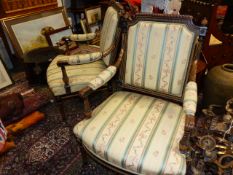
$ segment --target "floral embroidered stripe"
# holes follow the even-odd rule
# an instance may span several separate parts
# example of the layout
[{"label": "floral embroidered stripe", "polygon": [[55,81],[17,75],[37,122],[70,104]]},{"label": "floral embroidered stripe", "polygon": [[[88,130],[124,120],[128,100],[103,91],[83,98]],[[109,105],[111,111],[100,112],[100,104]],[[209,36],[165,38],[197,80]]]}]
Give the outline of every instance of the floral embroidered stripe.
[{"label": "floral embroidered stripe", "polygon": [[142,83],[142,87],[145,87],[145,81],[146,77],[145,79],[146,74],[146,70],[147,62],[149,58],[148,57],[149,43],[149,42],[151,38],[150,37],[152,29],[152,23],[148,24],[150,25],[149,28],[149,32],[147,32],[146,45],[146,50],[145,48],[146,52],[145,50],[146,53],[144,55],[144,65],[143,66],[144,68],[142,78],[143,76],[142,80],[141,85]]},{"label": "floral embroidered stripe", "polygon": [[174,74],[177,69],[179,69],[179,65],[180,66],[179,64],[177,68],[177,62],[178,58],[177,58],[179,50],[180,52],[180,48],[179,45],[180,47],[180,42],[182,33],[183,27],[181,27],[180,26],[179,31],[177,42],[175,52],[176,50],[173,60],[173,62],[171,74],[171,79],[169,83],[169,85],[168,92],[171,93],[173,85],[174,85]]},{"label": "floral embroidered stripe", "polygon": [[159,68],[157,74],[156,74],[158,77],[156,84],[155,90],[159,89],[161,76],[162,66],[163,61],[164,57],[166,43],[168,30],[169,29],[169,25],[166,25],[165,31],[164,31],[162,47],[161,53],[159,61]]},{"label": "floral embroidered stripe", "polygon": [[98,139],[101,135],[106,126],[112,118],[116,112],[117,111],[125,104],[125,101],[126,103],[129,97],[129,96],[133,96],[129,93],[125,94],[124,96],[118,105],[113,109],[112,110],[109,116],[111,117],[107,118],[108,119],[104,122],[103,123],[98,132],[97,133],[97,134],[93,140],[92,144],[90,145],[92,145],[92,149],[95,153],[96,151],[96,143]]},{"label": "floral embroidered stripe", "polygon": [[115,129],[113,133],[112,132],[111,137],[105,147],[104,154],[105,159],[108,160],[108,155],[107,155],[109,147],[111,146],[112,142],[115,138],[118,132],[124,123],[130,115],[134,110],[136,108],[137,108],[140,101],[143,97],[144,96],[140,96],[134,103],[135,104],[130,107],[132,108],[127,109],[127,112],[122,116],[120,117],[122,117],[119,124],[118,125]]},{"label": "floral embroidered stripe", "polygon": [[168,107],[169,103],[166,103],[161,109],[161,110],[159,114],[159,119],[157,119],[156,123],[153,127],[150,133],[150,135],[145,144],[143,148],[143,152],[141,156],[140,155],[140,160],[137,166],[137,172],[140,173],[142,172],[143,167],[143,163],[145,158],[147,154],[147,150],[150,145],[150,143],[152,140],[151,138],[153,137],[157,130],[159,126],[162,119],[163,115]]},{"label": "floral embroidered stripe", "polygon": [[176,53],[177,40],[178,40],[180,28],[182,26],[174,24],[169,24],[168,27],[167,35],[165,43],[166,43],[165,47],[164,54],[162,61],[163,61],[161,65],[160,74],[161,75],[158,88],[157,90],[161,92],[168,93],[170,81],[171,81],[172,66],[175,60],[174,61],[174,56]]},{"label": "floral embroidered stripe", "polygon": [[[191,33],[191,37],[186,43],[187,46],[188,44],[188,48],[187,57],[186,55],[187,59],[191,54],[194,37],[194,35],[195,34]],[[181,84],[184,85],[185,78],[186,74],[185,72],[187,72],[188,64],[188,60],[184,67],[184,71],[182,75],[181,73],[182,77],[181,80],[182,80]],[[180,90],[178,94],[182,94],[183,90],[183,88],[180,88]]]},{"label": "floral embroidered stripe", "polygon": [[79,134],[82,141],[83,133],[92,121],[96,116],[98,116],[99,113],[103,111],[102,110],[106,107],[107,104],[108,106],[108,102],[112,100],[117,94],[118,93],[115,93],[112,95],[100,105],[101,107],[99,111],[95,114],[95,117],[92,117],[88,120],[88,122]]},{"label": "floral embroidered stripe", "polygon": [[111,7],[109,8],[108,9],[105,16],[106,16],[104,20],[103,29],[104,29],[101,34],[102,38],[101,36],[100,47],[102,51],[102,49],[106,49],[105,47],[105,43],[108,38],[105,37],[107,34],[110,27],[109,27],[111,22],[113,21],[111,20],[114,15],[118,15],[116,14],[117,12]]},{"label": "floral embroidered stripe", "polygon": [[128,143],[127,142],[127,147],[125,149],[123,156],[121,160],[121,166],[125,168],[126,166],[126,162],[128,153],[132,146],[134,141],[136,138],[144,123],[151,111],[153,110],[152,105],[154,105],[154,104],[157,99],[153,99],[149,105],[147,111],[146,109],[145,113],[141,119],[139,124],[136,128],[136,129],[133,133],[133,134],[130,139]]},{"label": "floral embroidered stripe", "polygon": [[135,65],[136,59],[136,52],[138,48],[137,49],[138,43],[138,35],[140,34],[139,30],[141,26],[141,23],[139,23],[138,25],[137,23],[136,30],[136,31],[134,35],[135,42],[133,44],[134,48],[133,46],[133,57],[131,58],[132,60],[133,61],[129,64],[132,64],[132,70],[128,70],[126,71],[130,71],[131,75],[131,79],[130,84],[133,84],[134,82],[134,81],[135,66],[137,65]]},{"label": "floral embroidered stripe", "polygon": [[[157,127],[156,131],[153,131],[152,137],[150,139],[150,143],[149,143],[143,158],[144,159],[141,163],[141,169],[140,173],[151,173],[147,171],[144,171],[150,169],[151,172],[155,172],[159,173],[164,163],[164,161],[163,161],[166,156],[167,151],[169,147],[170,141],[171,143],[171,138],[176,138],[177,136],[173,132],[177,126],[178,122],[180,116],[179,115],[181,111],[181,107],[172,103],[169,103]],[[151,159],[153,159],[154,163],[156,163],[156,167],[151,163]],[[159,142],[157,141],[160,140]]]},{"label": "floral embroidered stripe", "polygon": [[173,137],[176,135],[179,128],[179,125],[183,115],[181,115],[182,113],[182,108],[181,108],[179,113],[178,114],[179,117],[176,122],[175,127],[174,127],[171,135],[170,136],[169,140],[169,144],[166,145],[165,147],[166,147],[164,151],[165,154],[162,161],[160,162],[162,162],[161,166],[161,170],[159,174],[159,175],[164,174],[165,166],[166,168],[168,158],[170,154],[173,143],[176,137]]}]

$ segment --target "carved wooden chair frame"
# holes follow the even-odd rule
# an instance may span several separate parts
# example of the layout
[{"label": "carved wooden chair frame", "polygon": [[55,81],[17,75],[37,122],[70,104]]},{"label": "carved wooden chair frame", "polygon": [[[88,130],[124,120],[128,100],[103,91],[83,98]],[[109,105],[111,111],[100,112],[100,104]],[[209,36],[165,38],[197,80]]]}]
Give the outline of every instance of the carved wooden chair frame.
[{"label": "carved wooden chair frame", "polygon": [[[79,91],[75,92],[71,92],[71,90],[69,84],[69,78],[66,72],[65,66],[71,66],[67,63],[69,62],[58,61],[57,64],[61,69],[62,71],[62,78],[64,83],[64,87],[66,92],[66,94],[57,96],[54,96],[56,102],[58,103],[60,112],[62,116],[63,121],[65,121],[65,113],[63,104],[63,100],[68,99],[74,97],[79,97],[83,100],[84,106],[84,112],[85,116],[90,117],[91,112],[91,108],[88,96],[93,92],[95,92],[93,89],[92,92],[86,93],[87,94],[83,95],[87,88],[89,87],[84,88]],[[116,58],[117,54],[117,51],[120,46],[121,30],[121,26],[120,24],[125,12],[122,5],[118,3],[117,4],[114,0],[110,0],[110,4],[113,8],[117,10],[119,17],[119,19],[115,36],[115,42],[112,44],[111,44],[109,48],[104,51],[103,52],[102,57],[101,59],[110,54],[111,54],[111,58],[110,60],[116,60],[112,58]],[[114,62],[110,63],[110,65],[108,67],[115,63]],[[97,90],[103,90],[102,86],[101,88]],[[110,87],[110,83],[106,84]]]},{"label": "carved wooden chair frame", "polygon": [[[124,76],[126,67],[127,53],[127,32],[130,26],[131,26],[142,20],[145,21],[169,22],[174,23],[180,23],[186,25],[186,27],[194,33],[194,43],[192,47],[192,51],[190,56],[191,58],[188,63],[187,74],[184,85],[189,81],[196,81],[196,73],[197,61],[200,55],[202,43],[201,40],[198,40],[199,32],[200,28],[196,26],[192,23],[192,17],[184,15],[176,15],[154,14],[150,14],[140,13],[135,15],[134,19],[131,21],[124,21],[123,25],[122,38],[122,47],[119,56],[115,65],[119,69],[118,84],[116,90],[124,89],[135,92],[161,98],[170,101],[180,104],[182,103],[184,97],[178,97],[174,96],[164,93],[159,93],[152,90],[149,90],[129,85],[124,82]],[[187,139],[189,139],[190,132],[195,126],[195,117],[190,115],[186,115],[185,124],[185,130],[184,135],[180,143],[180,150],[187,155],[189,154],[188,149],[188,143]],[[88,155],[96,161],[110,169],[121,174],[129,174],[129,172],[119,169],[107,163],[95,156],[83,145],[82,140],[78,139],[78,140],[83,158],[83,166],[87,160]],[[91,88],[87,87],[80,93],[83,97],[87,96],[88,94],[92,92]]]}]

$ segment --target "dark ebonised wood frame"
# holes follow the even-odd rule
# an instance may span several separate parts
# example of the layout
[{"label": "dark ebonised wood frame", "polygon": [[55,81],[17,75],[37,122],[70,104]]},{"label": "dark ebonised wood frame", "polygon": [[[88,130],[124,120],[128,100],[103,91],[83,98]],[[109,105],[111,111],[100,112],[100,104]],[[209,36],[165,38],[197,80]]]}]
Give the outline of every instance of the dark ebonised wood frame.
[{"label": "dark ebonised wood frame", "polygon": [[[69,78],[67,75],[65,68],[65,66],[71,66],[66,62],[61,62],[61,61],[56,64],[61,68],[63,77],[64,85],[65,91],[66,89],[66,94],[58,96],[55,96],[55,100],[58,102],[61,115],[62,115],[63,121],[65,121],[65,114],[63,104],[63,100],[66,99],[73,97],[79,97],[83,100],[84,104],[84,113],[86,117],[91,117],[91,108],[89,100],[89,95],[95,91],[93,90],[89,87],[88,86],[84,88],[79,91],[75,92],[71,92],[71,90],[69,84]],[[118,61],[114,61],[116,57],[117,51],[119,47],[121,30],[121,24],[120,24],[123,18],[124,12],[125,12],[122,6],[118,3],[117,4],[114,0],[110,0],[110,4],[113,8],[117,10],[119,17],[119,19],[116,31],[115,38],[114,42],[109,48],[102,52],[102,58],[110,54],[111,56],[110,60],[112,60],[109,66],[118,64]]]},{"label": "dark ebonised wood frame", "polygon": [[[194,40],[188,68],[187,73],[185,80],[185,84],[189,81],[196,81],[196,76],[197,60],[199,59],[201,50],[202,43],[201,40],[198,40],[199,32],[199,27],[195,26],[192,22],[192,16],[176,15],[152,14],[136,14],[135,18],[127,23],[123,23],[123,26],[125,26],[122,31],[122,48],[120,53],[116,65],[118,69],[119,66],[119,81],[115,83],[119,84],[116,89],[124,89],[143,94],[145,94],[157,97],[162,98],[169,101],[173,101],[180,104],[183,102],[183,97],[177,97],[162,93],[158,93],[152,90],[147,90],[137,87],[130,85],[124,84],[124,76],[126,64],[127,48],[127,32],[130,26],[135,24],[140,21],[155,21],[159,22],[180,23],[186,25],[188,29],[194,33]],[[188,139],[189,139],[191,130],[195,127],[195,116],[186,115],[184,136],[180,143],[180,150],[187,155],[189,155],[188,144],[189,144]],[[123,174],[131,174],[128,172],[120,169],[107,163],[94,155],[88,150],[78,137],[78,140],[83,158],[83,165],[85,165],[87,161],[87,153],[98,162],[102,164],[108,168],[118,173]],[[83,97],[89,94],[92,90],[89,88],[87,88],[80,92]]]}]

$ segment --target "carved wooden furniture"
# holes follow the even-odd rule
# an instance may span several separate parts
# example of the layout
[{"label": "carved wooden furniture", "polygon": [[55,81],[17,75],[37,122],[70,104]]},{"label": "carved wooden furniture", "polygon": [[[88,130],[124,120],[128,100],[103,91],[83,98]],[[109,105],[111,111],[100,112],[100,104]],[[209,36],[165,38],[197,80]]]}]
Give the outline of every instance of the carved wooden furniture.
[{"label": "carved wooden furniture", "polygon": [[214,1],[213,1],[191,0],[186,0],[182,2],[181,14],[193,15],[194,19],[194,23],[198,25],[207,25],[208,29],[203,45],[203,52],[208,64],[207,65],[208,68],[211,68],[217,65],[220,65],[226,63],[232,63],[233,61],[233,39],[231,35],[225,34],[222,32],[218,25],[217,18],[217,10],[219,3],[220,2]]},{"label": "carved wooden furniture", "polygon": [[[195,76],[196,60],[199,56],[200,44],[198,40],[199,28],[192,24],[191,16],[178,16],[154,14],[137,14],[134,20],[128,23],[126,33],[123,33],[123,46],[118,60],[121,64],[119,69],[120,73],[119,78],[118,91],[113,94],[93,111],[90,119],[85,119],[76,125],[73,130],[79,141],[88,153],[107,166],[125,173],[142,174],[185,174],[186,168],[185,156],[179,152],[179,143],[185,131],[187,135],[188,132],[194,125],[197,97],[197,87],[195,81]],[[90,85],[82,92],[83,96],[93,90]]]},{"label": "carved wooden furniture", "polygon": [[[95,90],[105,84],[105,78],[113,77],[116,69],[109,66],[115,62],[115,56],[119,41],[120,29],[119,23],[121,14],[123,9],[117,2],[111,1],[112,5],[108,9],[105,16],[102,31],[101,30],[100,46],[85,46],[79,48],[78,54],[68,56],[62,55],[55,58],[49,66],[47,70],[47,79],[49,87],[53,93],[57,100],[61,102],[61,112],[64,117],[64,114],[61,100],[75,95],[80,96],[80,91],[87,86],[93,84],[92,88]],[[89,40],[95,37],[97,35],[94,33],[89,33],[87,34],[74,34],[69,37],[71,40],[80,41]],[[90,111],[90,108],[88,100],[88,96],[83,97],[85,110],[85,114],[88,115]],[[88,52],[87,47],[92,47],[93,52]],[[95,81],[96,76],[100,78],[96,83]],[[106,75],[110,75],[110,77],[106,77]]]}]

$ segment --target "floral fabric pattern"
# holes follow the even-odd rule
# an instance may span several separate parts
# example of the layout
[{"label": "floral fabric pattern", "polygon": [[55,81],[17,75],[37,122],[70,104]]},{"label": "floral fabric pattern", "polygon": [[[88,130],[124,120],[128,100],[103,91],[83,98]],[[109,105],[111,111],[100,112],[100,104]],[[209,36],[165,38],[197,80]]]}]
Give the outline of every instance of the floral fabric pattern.
[{"label": "floral fabric pattern", "polygon": [[184,156],[179,153],[178,144],[183,135],[185,116],[181,106],[159,99],[134,93],[121,91],[115,93],[111,96],[103,103],[93,111],[91,118],[80,122],[75,126],[73,130],[76,136],[80,138],[88,149],[99,158],[109,162],[116,166],[129,172],[147,174],[157,174],[162,172],[162,174],[185,174],[186,165]]},{"label": "floral fabric pattern", "polygon": [[116,73],[117,68],[114,66],[109,66],[109,67],[98,75],[97,76],[95,79],[91,80],[88,86],[92,88],[94,90],[95,90],[106,84]]},{"label": "floral fabric pattern", "polygon": [[184,107],[184,111],[187,115],[191,115],[194,116],[196,112],[197,104],[197,86],[196,82],[190,81],[186,86],[185,91],[183,107]]},{"label": "floral fabric pattern", "polygon": [[189,60],[191,59],[191,52],[192,46],[194,42],[194,35],[185,25],[181,24],[170,24],[155,22],[139,22],[129,28],[128,37],[127,57],[126,66],[125,83],[128,84],[169,94],[180,97],[182,96]]},{"label": "floral fabric pattern", "polygon": [[96,37],[96,33],[88,33],[86,34],[74,34],[70,35],[70,39],[73,41],[86,41],[94,39]]},{"label": "floral fabric pattern", "polygon": [[[99,74],[106,69],[106,67],[105,63],[101,60],[92,63],[84,64],[70,65],[65,67],[67,74],[69,78],[69,84],[71,88],[71,92],[76,92],[88,85],[90,81],[96,78],[98,74]],[[64,60],[64,57],[60,57],[58,56],[52,61],[47,70],[47,80],[49,87],[55,96],[66,94],[65,88],[64,87],[64,83],[62,77],[62,73],[61,68],[57,66],[57,61],[62,60]]]},{"label": "floral fabric pattern", "polygon": [[[109,7],[106,12],[105,15],[101,32],[100,44],[100,48],[101,52],[102,52],[109,48],[115,41],[116,43],[115,38],[117,30],[118,21],[119,21],[118,13],[113,7]],[[111,54],[103,58],[104,61],[106,65],[110,65],[114,60],[111,60]]]}]

